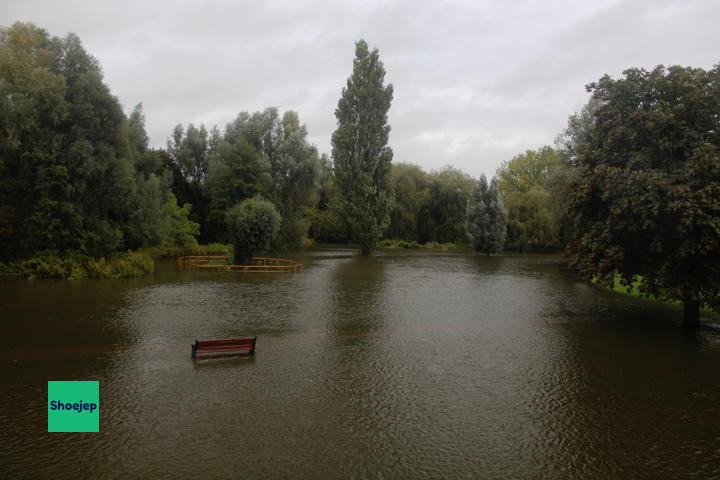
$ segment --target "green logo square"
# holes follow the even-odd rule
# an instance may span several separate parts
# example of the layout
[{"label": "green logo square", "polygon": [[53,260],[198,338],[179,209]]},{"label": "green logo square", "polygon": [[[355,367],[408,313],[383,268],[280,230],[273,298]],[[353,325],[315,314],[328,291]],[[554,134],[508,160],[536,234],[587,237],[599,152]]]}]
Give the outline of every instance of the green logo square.
[{"label": "green logo square", "polygon": [[48,381],[48,432],[99,432],[99,414],[100,410],[99,393],[99,381]]}]

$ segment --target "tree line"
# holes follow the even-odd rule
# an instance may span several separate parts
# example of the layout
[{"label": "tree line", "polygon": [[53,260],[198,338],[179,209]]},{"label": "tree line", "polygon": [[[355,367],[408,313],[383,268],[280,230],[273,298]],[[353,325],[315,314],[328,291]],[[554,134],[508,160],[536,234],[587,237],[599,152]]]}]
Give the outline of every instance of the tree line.
[{"label": "tree line", "polygon": [[242,112],[223,129],[177,125],[171,133],[166,149],[149,149],[142,103],[126,115],[104,82],[99,62],[85,51],[78,37],[72,34],[60,39],[33,25],[19,23],[0,31],[0,249],[1,262],[26,258],[42,252],[60,254],[78,253],[96,258],[126,250],[165,245],[190,246],[200,242],[231,241],[237,219],[230,212],[239,202],[252,200],[268,202],[278,223],[270,248],[283,248],[297,245],[305,234],[302,208],[315,204],[321,163],[316,148],[307,141],[307,132],[294,111],[281,114],[274,107],[255,113]]},{"label": "tree line", "polygon": [[591,97],[584,109],[572,116],[554,145],[526,151],[503,163],[492,180],[474,178],[452,167],[427,173],[413,163],[394,163],[387,115],[394,95],[377,50],[357,41],[352,71],[338,102],[331,157],[318,154],[296,112],[273,109],[241,113],[223,129],[181,124],[172,129],[165,149],[149,149],[141,103],[127,116],[104,82],[100,66],[72,33],[60,39],[33,25],[18,23],[0,32],[0,261],[13,261],[46,252],[104,257],[119,251],[164,245],[185,246],[211,242],[233,243],[238,260],[249,262],[254,250],[298,247],[305,236],[319,242],[353,242],[366,255],[384,238],[424,243],[468,243],[487,255],[506,248],[522,251],[565,251],[578,272],[607,286],[617,281],[659,298],[683,301],[687,323],[697,323],[700,305],[717,305],[720,276],[720,66],[709,70],[681,67],[626,70],[619,80],[606,76],[586,87]]},{"label": "tree line", "polygon": [[[149,149],[142,103],[126,115],[103,81],[101,68],[73,33],[60,39],[31,24],[16,24],[0,31],[0,74],[2,81],[0,164],[0,261],[28,258],[41,252],[78,252],[94,257],[151,246],[220,242],[237,243],[237,205],[245,201],[264,208],[266,217],[280,219],[276,228],[270,221],[270,242],[261,242],[266,249],[298,247],[305,236],[317,242],[354,242],[368,253],[380,237],[419,243],[467,243],[466,216],[475,181],[471,176],[451,166],[429,173],[410,163],[391,163],[392,151],[388,146],[387,112],[392,100],[392,85],[383,86],[384,68],[376,50],[370,51],[365,42],[358,42],[354,70],[337,108],[338,129],[333,136],[332,160],[311,145],[297,113],[269,108],[259,112],[242,112],[224,128],[177,124],[170,133],[165,149]],[[534,156],[514,159],[500,169],[500,190],[509,211],[508,247],[523,250],[559,249],[559,240],[544,212],[548,197],[548,179],[522,170],[532,167]],[[358,145],[352,129],[360,120],[352,117],[383,117],[361,136],[368,144]],[[540,164],[556,166],[558,155],[548,148],[539,153]],[[354,173],[372,170],[361,183]],[[367,152],[362,159],[355,152]]]}]

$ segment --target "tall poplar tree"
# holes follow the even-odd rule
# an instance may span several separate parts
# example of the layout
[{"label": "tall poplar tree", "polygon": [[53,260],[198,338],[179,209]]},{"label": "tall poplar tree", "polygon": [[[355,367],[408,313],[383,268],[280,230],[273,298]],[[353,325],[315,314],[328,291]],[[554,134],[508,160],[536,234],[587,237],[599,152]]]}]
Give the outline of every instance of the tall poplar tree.
[{"label": "tall poplar tree", "polygon": [[392,202],[390,174],[393,151],[387,144],[390,130],[387,117],[393,96],[392,84],[384,85],[385,70],[376,48],[371,53],[365,40],[356,42],[355,58],[353,62],[353,71],[344,88],[335,113],[338,125],[332,136],[332,151],[338,187],[341,197],[341,209],[350,227],[353,238],[360,248],[363,255],[368,255],[389,224],[389,214]]}]

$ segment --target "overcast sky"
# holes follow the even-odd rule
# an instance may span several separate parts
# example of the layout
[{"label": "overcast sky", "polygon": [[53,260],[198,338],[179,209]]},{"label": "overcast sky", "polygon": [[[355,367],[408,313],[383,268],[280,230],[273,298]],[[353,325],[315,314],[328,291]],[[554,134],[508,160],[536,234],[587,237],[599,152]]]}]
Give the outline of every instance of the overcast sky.
[{"label": "overcast sky", "polygon": [[616,76],[630,66],[650,68],[659,63],[710,68],[720,61],[720,0],[590,1],[484,1],[304,2],[143,0],[139,1],[21,1],[2,1],[0,15],[5,26],[17,21],[32,22],[58,36],[75,31],[88,51],[101,62],[107,84],[128,113],[138,102],[143,102],[151,145],[163,147],[174,125],[191,123],[223,127],[242,110],[255,111],[270,106],[297,111],[319,151],[330,153],[330,136],[335,127],[334,108],[353,64],[354,41],[363,37],[371,47],[377,47],[387,70],[386,80],[394,85],[395,96],[390,112],[391,138],[395,162],[413,162],[430,171],[449,164],[478,177],[481,173],[492,175],[500,163],[525,150],[551,144],[570,116],[588,100],[583,86],[606,73]]}]

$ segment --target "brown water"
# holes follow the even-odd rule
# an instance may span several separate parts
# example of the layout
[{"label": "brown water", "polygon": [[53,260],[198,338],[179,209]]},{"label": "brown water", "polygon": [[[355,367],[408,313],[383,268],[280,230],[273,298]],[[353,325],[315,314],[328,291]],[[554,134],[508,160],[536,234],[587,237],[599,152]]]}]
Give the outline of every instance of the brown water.
[{"label": "brown water", "polygon": [[[256,275],[181,272],[172,261],[161,263],[154,277],[132,280],[65,282],[0,279],[0,478],[346,478],[605,479],[720,478],[720,324],[715,321],[692,335],[678,327],[679,310],[601,290],[575,279],[558,256],[484,256],[399,252],[361,259],[348,250],[317,250],[294,255],[307,265],[302,274]],[[101,433],[95,434],[47,433],[47,380],[100,380],[101,389]],[[192,339],[258,335],[257,357],[191,361],[189,350]]]}]

